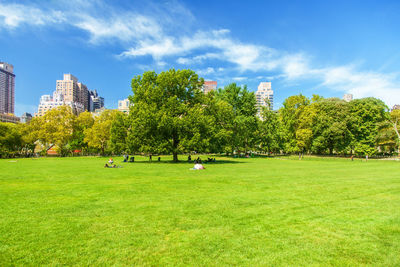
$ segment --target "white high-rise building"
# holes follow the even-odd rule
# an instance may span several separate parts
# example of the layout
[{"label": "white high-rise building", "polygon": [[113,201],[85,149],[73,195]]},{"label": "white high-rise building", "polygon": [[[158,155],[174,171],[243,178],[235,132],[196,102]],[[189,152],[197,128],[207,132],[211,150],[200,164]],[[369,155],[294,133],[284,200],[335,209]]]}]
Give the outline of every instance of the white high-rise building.
[{"label": "white high-rise building", "polygon": [[38,108],[38,112],[34,114],[36,115],[34,116],[42,116],[47,113],[47,111],[51,110],[51,109],[66,105],[70,106],[75,114],[79,114],[84,111],[85,111],[85,108],[83,104],[78,102],[70,101],[65,101],[65,99],[63,93],[59,91],[53,91],[53,96],[49,95],[45,95],[41,96],[40,101]]},{"label": "white high-rise building", "polygon": [[353,100],[353,95],[351,94],[344,94],[343,99],[344,101],[349,102]]},{"label": "white high-rise building", "polygon": [[70,74],[63,74],[63,80],[57,80],[56,85],[56,91],[54,91],[53,95],[43,95],[40,100],[38,111],[34,116],[42,116],[50,109],[64,105],[70,106],[75,114],[79,114],[85,111],[93,111],[96,105],[99,100],[101,106],[104,106],[104,99],[97,96],[97,93],[94,89],[94,93],[99,99],[92,98],[92,91],[88,90],[87,86],[80,82],[78,82],[78,78]]},{"label": "white high-rise building", "polygon": [[98,109],[100,109],[104,107],[104,98],[99,96],[96,90],[89,90],[89,102],[90,100],[89,107],[89,111],[93,112]]},{"label": "white high-rise building", "polygon": [[257,106],[259,114],[261,110],[261,107],[267,107],[271,110],[273,110],[273,91],[271,86],[271,82],[261,82],[258,87],[256,94]]},{"label": "white high-rise building", "polygon": [[78,83],[78,78],[77,78],[71,74],[64,74],[63,80],[57,80],[57,82],[56,91],[62,93],[64,97],[64,100],[70,102],[76,102],[81,104],[84,106],[84,110],[88,110],[89,109],[88,104],[88,91],[87,86],[79,82]]},{"label": "white high-rise building", "polygon": [[13,65],[4,62],[0,62],[0,113],[8,113],[13,114],[14,112],[15,90],[15,75],[13,72]]},{"label": "white high-rise building", "polygon": [[131,105],[134,105],[129,102],[131,101],[127,98],[128,99],[120,100],[118,102],[118,110],[125,113],[129,114],[130,108]]}]

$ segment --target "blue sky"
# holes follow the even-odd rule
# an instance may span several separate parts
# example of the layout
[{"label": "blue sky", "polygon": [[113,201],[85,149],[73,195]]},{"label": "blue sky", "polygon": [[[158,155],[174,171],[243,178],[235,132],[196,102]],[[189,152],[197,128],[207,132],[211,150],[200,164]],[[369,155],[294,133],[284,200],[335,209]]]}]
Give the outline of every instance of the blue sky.
[{"label": "blue sky", "polygon": [[326,97],[341,97],[345,93],[352,93],[357,98],[373,96],[384,100],[388,106],[400,103],[400,15],[400,1],[295,1],[199,1],[117,1],[95,0],[11,1],[0,0],[0,60],[14,64],[16,79],[16,114],[21,115],[24,111],[35,112],[41,95],[54,92],[57,79],[62,79],[63,73],[72,73],[91,89],[96,89],[105,99],[107,108],[116,108],[118,100],[131,94],[130,84],[133,77],[149,70],[161,71],[173,68],[191,68],[207,80],[217,80],[219,88],[230,83],[247,84],[250,90],[255,91],[260,81],[271,81],[275,96],[275,109],[279,107],[286,97],[301,93],[306,95],[319,94]]}]

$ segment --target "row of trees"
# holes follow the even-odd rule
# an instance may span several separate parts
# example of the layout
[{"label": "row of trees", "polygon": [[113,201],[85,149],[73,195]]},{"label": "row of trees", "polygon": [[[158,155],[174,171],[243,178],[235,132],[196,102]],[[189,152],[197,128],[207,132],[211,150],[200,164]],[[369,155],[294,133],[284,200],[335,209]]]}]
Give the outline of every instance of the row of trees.
[{"label": "row of trees", "polygon": [[72,109],[68,106],[61,106],[48,112],[42,117],[34,117],[31,122],[24,124],[0,123],[0,155],[4,157],[17,156],[27,156],[37,152],[45,154],[48,148],[54,146],[59,154],[63,156],[69,155],[75,151],[83,154],[100,153],[104,154],[112,151],[107,151],[110,141],[110,130],[113,123],[119,114],[119,112],[114,110],[106,110],[99,117],[94,117],[92,113],[88,112],[83,112],[78,116],[74,115]]},{"label": "row of trees", "polygon": [[400,117],[400,111],[389,112],[384,103],[376,98],[359,99],[348,102],[335,98],[326,99],[316,95],[310,99],[302,95],[291,96],[285,100],[281,109],[277,113],[264,107],[257,111],[255,94],[233,83],[223,88],[204,95],[201,90],[204,80],[191,70],[172,70],[160,73],[147,72],[132,79],[133,94],[130,98],[132,105],[129,115],[113,110],[107,110],[97,117],[88,112],[75,116],[70,108],[66,106],[51,110],[42,117],[36,117],[28,125],[0,123],[0,152],[3,156],[30,154],[41,145],[44,150],[54,144],[61,155],[68,155],[74,151],[86,154],[96,153],[107,154],[134,153],[157,154],[172,154],[174,161],[178,161],[178,154],[191,152],[236,153],[255,151],[267,153],[296,153],[373,155],[379,153],[392,153],[397,151],[400,138],[397,122]]},{"label": "row of trees", "polygon": [[398,149],[399,139],[395,134],[397,130],[397,125],[396,121],[400,118],[400,114],[398,110],[388,112],[384,103],[380,100],[373,98],[358,99],[348,102],[335,98],[331,98],[325,99],[316,95],[309,99],[301,95],[296,96],[292,96],[285,100],[279,114],[282,127],[282,131],[284,143],[284,150],[288,152],[304,152],[320,154],[346,154],[373,155],[379,153],[391,153]]}]

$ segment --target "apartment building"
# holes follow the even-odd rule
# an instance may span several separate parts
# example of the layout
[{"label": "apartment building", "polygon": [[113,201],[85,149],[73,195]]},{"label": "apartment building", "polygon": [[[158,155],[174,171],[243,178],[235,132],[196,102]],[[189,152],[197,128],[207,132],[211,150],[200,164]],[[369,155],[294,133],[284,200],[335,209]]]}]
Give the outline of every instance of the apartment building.
[{"label": "apartment building", "polygon": [[14,69],[13,65],[4,62],[0,62],[0,114],[14,114],[15,94],[15,78]]},{"label": "apartment building", "polygon": [[267,107],[271,110],[273,110],[273,95],[274,93],[272,89],[271,82],[261,82],[258,87],[258,89],[256,92],[256,96],[258,112],[259,114],[261,110],[261,107]]}]

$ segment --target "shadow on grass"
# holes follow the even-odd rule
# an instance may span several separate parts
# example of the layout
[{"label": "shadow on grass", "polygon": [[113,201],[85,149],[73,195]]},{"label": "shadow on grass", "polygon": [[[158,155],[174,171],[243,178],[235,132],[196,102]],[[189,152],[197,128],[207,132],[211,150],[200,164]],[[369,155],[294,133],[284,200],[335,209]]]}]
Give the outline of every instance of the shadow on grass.
[{"label": "shadow on grass", "polygon": [[280,154],[264,155],[257,154],[259,155],[253,155],[252,157],[248,157],[248,158],[243,156],[239,157],[230,155],[224,156],[224,157],[236,159],[243,159],[245,160],[255,158],[276,158],[289,157],[293,155],[287,154]]},{"label": "shadow on grass", "polygon": [[[192,160],[191,162],[182,160],[182,161],[175,162],[171,160],[163,160],[159,161],[155,160],[151,161],[145,160],[138,160],[140,161],[130,162],[121,162],[121,164],[185,164],[192,165],[196,164]],[[204,162],[201,164],[206,165],[210,165],[229,164],[235,164],[246,163],[246,162],[234,160],[218,160],[215,162]]]}]

